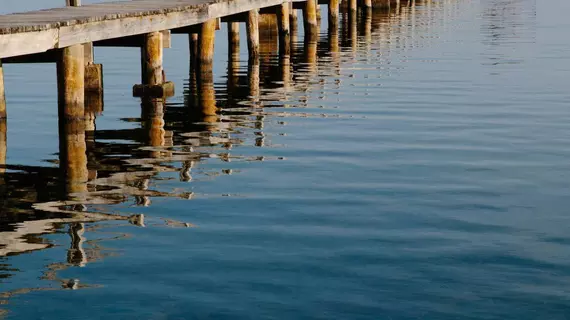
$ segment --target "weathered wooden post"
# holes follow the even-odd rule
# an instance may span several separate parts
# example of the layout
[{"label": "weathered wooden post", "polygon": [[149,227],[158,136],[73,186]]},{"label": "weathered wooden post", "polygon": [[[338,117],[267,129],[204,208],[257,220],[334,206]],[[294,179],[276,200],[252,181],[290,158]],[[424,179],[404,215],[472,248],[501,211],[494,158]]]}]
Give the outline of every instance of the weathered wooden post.
[{"label": "weathered wooden post", "polygon": [[199,37],[198,33],[190,33],[189,35],[189,39],[190,67],[193,71],[197,70],[198,66],[198,43]]},{"label": "weathered wooden post", "polygon": [[216,19],[211,19],[201,24],[200,33],[198,39],[198,65],[212,65],[213,61],[215,39]]},{"label": "weathered wooden post", "polygon": [[60,120],[83,120],[84,116],[85,79],[84,46],[79,44],[60,49],[60,56],[57,63],[58,79],[58,94],[59,102]]},{"label": "weathered wooden post", "polygon": [[349,15],[350,13],[351,12],[356,12],[357,10],[357,0],[348,0],[349,10]]},{"label": "weathered wooden post", "polygon": [[257,9],[249,11],[247,15],[246,29],[247,33],[247,41],[248,45],[249,59],[259,59],[259,43],[260,45],[259,36],[259,14]]},{"label": "weathered wooden post", "polygon": [[142,49],[142,85],[161,85],[163,82],[163,49],[162,40],[163,34],[160,32],[152,32],[144,35],[144,43]]},{"label": "weathered wooden post", "polygon": [[229,49],[228,52],[230,56],[230,57],[234,57],[236,54],[239,58],[240,39],[239,22],[235,21],[231,21],[227,23],[228,29],[228,45]]},{"label": "weathered wooden post", "polygon": [[145,34],[143,39],[143,44],[141,48],[141,85],[135,85],[133,88],[133,96],[142,97],[148,96],[153,97],[162,97],[172,95],[174,90],[174,84],[171,82],[166,82],[163,67],[163,31],[157,31]]},{"label": "weathered wooden post", "polygon": [[290,55],[290,45],[291,47],[290,38],[290,18],[289,20],[290,15],[289,10],[290,12],[290,3],[284,3],[279,6],[277,14],[278,22],[279,44],[279,49],[280,53],[286,55]]},{"label": "weathered wooden post", "polygon": [[328,21],[329,33],[331,28],[333,28],[337,29],[338,27],[339,14],[340,0],[329,0],[328,9]]},{"label": "weathered wooden post", "polygon": [[292,2],[290,3],[289,4],[289,12],[290,16],[289,17],[291,33],[292,33],[298,29],[298,13],[297,9],[295,9]]},{"label": "weathered wooden post", "polygon": [[303,10],[304,25],[305,31],[305,35],[314,36],[318,35],[318,31],[317,8],[317,0],[307,0],[305,3],[305,7]]},{"label": "weathered wooden post", "polygon": [[228,75],[227,82],[228,100],[233,102],[239,83],[239,79],[238,75],[240,63],[240,45],[239,26],[239,22],[234,21],[230,21],[228,24],[228,41],[229,45],[228,54]]},{"label": "weathered wooden post", "polygon": [[213,61],[216,23],[216,19],[212,19],[201,24],[201,31],[199,37],[199,42],[198,46],[199,52],[198,57],[199,55],[197,78],[197,82],[199,101],[200,112],[204,118],[216,117],[217,113],[213,80]]},{"label": "weathered wooden post", "polygon": [[2,61],[0,59],[0,120],[7,118],[6,102],[5,97],[4,76]]}]

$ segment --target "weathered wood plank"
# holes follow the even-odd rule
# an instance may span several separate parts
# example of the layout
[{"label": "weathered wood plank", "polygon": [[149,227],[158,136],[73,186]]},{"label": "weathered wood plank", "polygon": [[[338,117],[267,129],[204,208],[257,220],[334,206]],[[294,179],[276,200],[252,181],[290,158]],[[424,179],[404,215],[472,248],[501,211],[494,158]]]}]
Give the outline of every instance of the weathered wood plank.
[{"label": "weathered wood plank", "polygon": [[58,32],[55,28],[54,30],[49,30],[37,32],[31,32],[18,34],[0,35],[0,58],[23,55],[44,52],[57,47],[58,36]]}]

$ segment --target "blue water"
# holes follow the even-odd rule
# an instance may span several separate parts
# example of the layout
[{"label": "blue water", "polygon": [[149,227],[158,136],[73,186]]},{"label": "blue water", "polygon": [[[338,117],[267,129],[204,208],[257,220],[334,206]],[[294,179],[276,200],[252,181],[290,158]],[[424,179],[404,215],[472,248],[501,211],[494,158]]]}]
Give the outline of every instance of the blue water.
[{"label": "blue water", "polygon": [[[145,228],[122,220],[80,224],[47,223],[43,236],[23,231],[32,222],[38,223],[61,216],[33,209],[31,205],[66,199],[59,193],[58,164],[57,96],[54,65],[5,65],[8,112],[8,151],[0,229],[1,242],[16,230],[28,235],[17,241],[32,247],[24,252],[10,252],[0,259],[0,311],[8,319],[182,319],[201,318],[258,319],[566,319],[570,313],[570,215],[570,138],[569,78],[570,74],[569,2],[558,0],[542,3],[529,0],[444,0],[420,3],[388,12],[374,11],[369,24],[360,20],[353,30],[345,19],[340,23],[340,52],[332,52],[324,13],[315,64],[304,46],[302,25],[292,58],[291,82],[285,89],[275,42],[264,36],[258,95],[249,84],[247,53],[243,28],[237,87],[229,86],[226,26],[217,32],[214,79],[218,117],[197,116],[189,68],[187,36],[174,34],[172,48],[165,50],[165,69],[168,79],[176,83],[177,94],[166,102],[161,144],[149,148],[148,126],[141,118],[141,101],[131,97],[132,84],[140,82],[139,49],[95,48],[96,61],[104,65],[105,97],[104,113],[96,118],[95,144],[88,146],[89,168],[103,178],[136,171],[138,177],[109,186],[97,179],[88,186],[87,210],[122,215],[145,214]],[[58,1],[9,1],[2,13],[56,6]],[[351,30],[359,36],[352,42]]]}]

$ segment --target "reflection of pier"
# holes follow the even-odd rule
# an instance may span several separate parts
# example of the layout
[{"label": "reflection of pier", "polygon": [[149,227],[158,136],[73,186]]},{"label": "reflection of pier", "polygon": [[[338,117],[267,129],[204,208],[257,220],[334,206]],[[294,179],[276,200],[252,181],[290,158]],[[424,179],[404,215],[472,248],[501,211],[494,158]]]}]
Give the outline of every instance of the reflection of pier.
[{"label": "reflection of pier", "polygon": [[[353,1],[340,3],[330,0],[327,31],[321,33],[317,7],[303,2],[283,4],[226,16],[220,22],[227,24],[229,48],[227,74],[222,80],[214,76],[212,55],[218,19],[208,20],[201,24],[128,39],[129,43],[95,41],[93,45],[142,46],[143,70],[142,86],[136,86],[137,94],[142,96],[140,114],[123,120],[139,124],[136,128],[120,130],[96,130],[97,116],[103,112],[102,66],[93,63],[91,47],[51,50],[39,56],[19,56],[2,59],[5,63],[52,62],[53,55],[59,55],[59,77],[78,76],[67,67],[71,65],[84,70],[84,87],[79,91],[60,78],[60,147],[57,167],[26,167],[6,164],[7,145],[6,136],[5,99],[0,100],[0,164],[0,256],[22,253],[49,247],[38,235],[55,232],[66,226],[70,241],[66,265],[80,266],[90,262],[90,255],[85,253],[85,222],[113,219],[144,225],[143,216],[126,217],[99,213],[108,205],[131,201],[138,206],[152,205],[152,197],[176,197],[189,200],[193,195],[188,192],[152,190],[152,182],[161,172],[178,172],[179,181],[192,182],[201,162],[214,157],[226,162],[239,157],[236,153],[237,146],[250,142],[242,136],[244,131],[253,132],[252,145],[263,147],[271,144],[264,131],[264,122],[271,109],[262,107],[269,101],[274,106],[289,104],[293,96],[303,105],[308,103],[307,92],[323,87],[317,79],[339,81],[343,62],[354,58],[360,52],[380,51],[388,60],[396,42],[398,50],[406,51],[422,45],[421,38],[413,36],[425,31],[434,20],[433,13],[416,1],[392,1],[380,8],[370,9],[365,0],[359,9]],[[168,104],[167,96],[171,94],[172,84],[166,85],[161,63],[163,47],[169,46],[164,39],[183,32],[189,38],[190,58],[189,82],[184,91],[184,104]],[[239,23],[246,23],[248,56],[247,62],[239,60]],[[304,19],[305,36],[298,42],[297,19]],[[85,69],[74,58],[80,50],[87,51]],[[421,2],[436,7],[443,3]],[[167,222],[172,225],[190,226],[182,223]],[[219,174],[228,174],[232,172],[229,168]],[[304,13],[298,16],[298,8]]]}]

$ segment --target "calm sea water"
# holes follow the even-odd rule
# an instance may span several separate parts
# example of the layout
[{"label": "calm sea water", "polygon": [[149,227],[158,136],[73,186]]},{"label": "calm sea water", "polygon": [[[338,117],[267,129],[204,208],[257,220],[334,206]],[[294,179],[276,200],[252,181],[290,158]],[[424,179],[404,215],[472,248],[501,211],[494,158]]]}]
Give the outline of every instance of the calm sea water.
[{"label": "calm sea water", "polygon": [[[112,220],[94,223],[64,223],[69,216],[32,209],[65,199],[58,162],[57,98],[54,65],[5,65],[8,109],[7,170],[0,179],[2,197],[0,227],[0,316],[9,319],[176,319],[199,318],[258,319],[566,319],[570,314],[570,160],[570,55],[568,1],[558,0],[540,3],[530,0],[444,0],[420,3],[388,12],[376,12],[352,26],[345,20],[340,23],[338,52],[324,16],[317,50],[304,44],[301,27],[288,70],[271,35],[263,34],[263,55],[258,69],[248,66],[244,36],[237,72],[229,72],[225,24],[217,33],[213,88],[219,116],[204,116],[197,112],[206,102],[195,99],[197,91],[213,94],[211,85],[196,89],[189,69],[187,36],[174,34],[172,48],[165,51],[166,76],[176,84],[177,94],[166,102],[163,115],[141,113],[141,101],[131,97],[132,84],[140,82],[139,50],[126,48],[96,48],[96,61],[104,65],[104,110],[96,119],[96,131],[88,133],[89,193],[83,197],[84,210],[126,216],[144,214],[144,228],[139,221]],[[60,1],[3,1],[2,13],[58,6]]]}]

